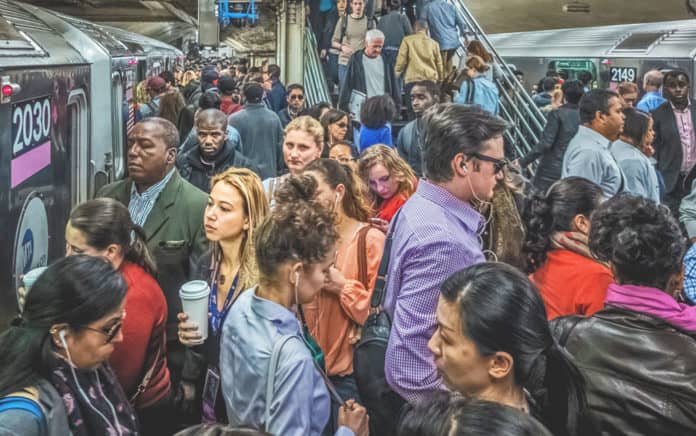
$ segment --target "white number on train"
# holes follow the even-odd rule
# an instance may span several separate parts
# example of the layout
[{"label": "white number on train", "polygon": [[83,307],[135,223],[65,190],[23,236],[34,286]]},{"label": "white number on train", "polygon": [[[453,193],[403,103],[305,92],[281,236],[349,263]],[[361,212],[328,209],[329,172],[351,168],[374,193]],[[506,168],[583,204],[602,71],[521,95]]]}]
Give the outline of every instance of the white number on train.
[{"label": "white number on train", "polygon": [[632,67],[610,67],[610,73],[611,77],[610,81],[618,83],[623,82],[635,82],[637,77],[637,69]]},{"label": "white number on train", "polygon": [[17,155],[28,149],[41,144],[50,139],[51,121],[51,102],[49,97],[36,99],[22,102],[12,105],[12,132],[14,140],[13,145],[13,155]]}]

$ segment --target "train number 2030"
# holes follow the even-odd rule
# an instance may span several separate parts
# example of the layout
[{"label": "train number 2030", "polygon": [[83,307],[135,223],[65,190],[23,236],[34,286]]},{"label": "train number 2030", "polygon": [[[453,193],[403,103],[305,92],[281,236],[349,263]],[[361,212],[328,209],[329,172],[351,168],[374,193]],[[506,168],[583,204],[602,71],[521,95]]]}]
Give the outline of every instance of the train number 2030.
[{"label": "train number 2030", "polygon": [[12,126],[13,148],[13,156],[16,156],[36,146],[44,143],[50,139],[51,121],[52,117],[51,106],[51,102],[49,97],[42,97],[17,103],[12,105]]}]

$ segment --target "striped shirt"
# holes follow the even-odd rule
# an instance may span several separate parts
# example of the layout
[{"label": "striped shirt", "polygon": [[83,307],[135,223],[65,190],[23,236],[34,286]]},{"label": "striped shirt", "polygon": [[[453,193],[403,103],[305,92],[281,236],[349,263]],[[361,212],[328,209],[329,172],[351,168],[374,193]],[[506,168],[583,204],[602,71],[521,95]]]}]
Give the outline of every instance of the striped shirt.
[{"label": "striped shirt", "polygon": [[435,391],[444,389],[442,379],[437,372],[433,357],[427,346],[428,342],[436,329],[436,309],[442,283],[453,273],[484,260],[478,233],[482,225],[482,217],[471,205],[458,199],[445,189],[422,178],[414,194],[403,207],[395,225],[389,264],[384,308],[393,320],[385,362],[385,375],[390,386],[408,402],[413,403],[426,399]]},{"label": "striped shirt", "polygon": [[137,193],[136,184],[132,184],[130,199],[128,206],[129,213],[132,221],[139,226],[143,227],[160,194],[164,189],[174,173],[177,170],[173,167],[168,174],[164,178],[141,193]]}]

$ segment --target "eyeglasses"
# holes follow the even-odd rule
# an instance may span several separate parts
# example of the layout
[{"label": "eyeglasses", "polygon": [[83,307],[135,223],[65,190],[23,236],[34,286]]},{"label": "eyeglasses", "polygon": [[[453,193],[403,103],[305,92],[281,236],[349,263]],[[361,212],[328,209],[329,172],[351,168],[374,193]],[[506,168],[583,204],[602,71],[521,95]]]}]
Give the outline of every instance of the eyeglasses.
[{"label": "eyeglasses", "polygon": [[472,153],[468,155],[482,161],[493,163],[494,173],[497,174],[501,172],[509,165],[509,161],[506,159],[498,159],[478,153]]},{"label": "eyeglasses", "polygon": [[345,123],[336,123],[336,125],[340,128],[346,128],[347,126],[347,124]]},{"label": "eyeglasses", "polygon": [[300,101],[304,100],[304,96],[302,95],[292,95],[288,97],[290,98],[288,99],[293,100],[300,100]]},{"label": "eyeglasses", "polygon": [[111,327],[107,329],[98,329],[86,326],[78,326],[84,329],[100,333],[106,337],[106,343],[111,343],[118,334],[122,327],[122,321],[119,321]]}]

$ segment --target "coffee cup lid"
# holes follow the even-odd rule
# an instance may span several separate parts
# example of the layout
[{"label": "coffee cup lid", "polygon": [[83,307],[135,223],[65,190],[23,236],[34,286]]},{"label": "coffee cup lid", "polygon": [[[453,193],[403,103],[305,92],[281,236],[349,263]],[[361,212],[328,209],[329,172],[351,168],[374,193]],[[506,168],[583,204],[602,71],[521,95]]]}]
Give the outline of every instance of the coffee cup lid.
[{"label": "coffee cup lid", "polygon": [[210,292],[210,289],[206,281],[200,280],[194,280],[183,284],[180,289],[179,294],[181,299],[191,300],[203,298],[208,296]]}]

